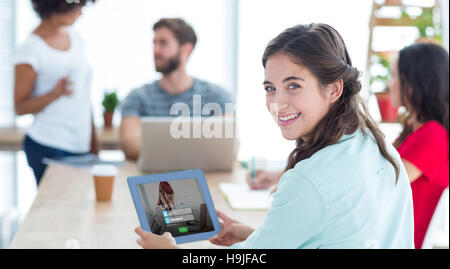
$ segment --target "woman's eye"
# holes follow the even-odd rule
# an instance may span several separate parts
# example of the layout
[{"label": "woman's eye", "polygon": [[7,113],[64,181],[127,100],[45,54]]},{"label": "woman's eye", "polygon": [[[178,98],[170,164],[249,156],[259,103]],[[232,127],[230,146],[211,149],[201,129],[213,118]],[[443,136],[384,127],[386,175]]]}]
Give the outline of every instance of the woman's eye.
[{"label": "woman's eye", "polygon": [[296,84],[290,84],[288,87],[288,89],[295,89],[300,88],[300,86]]},{"label": "woman's eye", "polygon": [[267,92],[271,92],[275,91],[275,88],[272,86],[268,86],[264,88]]}]

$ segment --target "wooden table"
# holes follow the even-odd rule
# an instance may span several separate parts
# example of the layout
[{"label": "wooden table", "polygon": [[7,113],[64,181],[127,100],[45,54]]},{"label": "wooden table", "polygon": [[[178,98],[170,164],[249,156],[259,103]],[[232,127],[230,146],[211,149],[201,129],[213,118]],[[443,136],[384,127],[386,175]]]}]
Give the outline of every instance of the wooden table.
[{"label": "wooden table", "polygon": [[[50,165],[45,173],[36,198],[31,208],[20,227],[10,247],[14,249],[31,248],[57,249],[70,247],[91,248],[123,248],[127,249],[140,248],[136,241],[138,237],[134,232],[134,228],[140,225],[126,180],[128,176],[140,175],[137,165],[132,162],[127,162],[125,166],[118,168],[118,175],[115,179],[112,202],[96,202],[95,197],[93,181],[89,171],[60,165]],[[243,222],[255,228],[263,222],[266,211],[233,211],[224,198],[218,187],[219,182],[244,182],[245,171],[236,166],[233,172],[211,173],[205,174],[214,204],[216,208],[225,212],[231,217]],[[205,240],[180,245],[185,248],[220,248]]]},{"label": "wooden table", "polygon": [[[24,129],[17,127],[0,127],[0,150],[13,151],[18,151],[22,150],[22,145],[25,134]],[[108,129],[104,128],[97,128],[96,132],[99,143],[100,149],[119,149],[119,132],[118,128],[112,128]]]}]

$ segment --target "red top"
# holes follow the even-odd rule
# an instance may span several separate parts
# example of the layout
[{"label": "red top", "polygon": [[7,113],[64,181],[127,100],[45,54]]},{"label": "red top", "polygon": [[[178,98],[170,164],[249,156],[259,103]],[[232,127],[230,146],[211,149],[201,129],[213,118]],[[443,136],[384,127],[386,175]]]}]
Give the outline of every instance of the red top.
[{"label": "red top", "polygon": [[447,130],[436,121],[431,121],[426,123],[408,136],[398,148],[401,158],[406,160],[415,165],[423,174],[411,184],[413,200],[415,229],[415,248],[421,248],[427,229],[435,209],[444,189],[449,186],[449,136]]}]

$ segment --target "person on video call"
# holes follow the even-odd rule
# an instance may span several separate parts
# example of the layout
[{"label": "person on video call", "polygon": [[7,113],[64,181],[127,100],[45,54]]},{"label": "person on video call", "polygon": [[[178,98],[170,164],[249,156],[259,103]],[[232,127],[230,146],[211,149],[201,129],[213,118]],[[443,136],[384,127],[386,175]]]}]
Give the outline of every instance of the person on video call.
[{"label": "person on video call", "polygon": [[159,195],[157,204],[159,207],[160,205],[162,210],[172,210],[176,208],[175,203],[174,196],[174,192],[171,186],[168,182],[164,181],[159,183]]},{"label": "person on video call", "polygon": [[225,103],[232,103],[232,99],[224,89],[211,83],[189,76],[186,71],[186,65],[191,54],[197,42],[197,38],[193,28],[180,18],[163,18],[153,25],[154,35],[154,60],[156,71],[162,74],[161,79],[145,85],[132,91],[122,103],[122,120],[120,128],[120,143],[125,155],[128,159],[136,160],[139,156],[140,150],[140,146],[141,126],[140,117],[149,116],[171,116],[170,111],[173,104],[178,103],[183,103],[189,106],[192,117],[193,105],[193,95],[201,95],[201,104],[212,103],[219,104],[223,112],[225,112]]},{"label": "person on video call", "polygon": [[71,4],[65,0],[32,0],[31,2],[34,10],[41,19],[40,23],[17,50],[14,57],[15,71],[14,102],[16,115],[23,115],[30,114],[34,115],[33,124],[28,128],[23,144],[28,163],[33,170],[38,187],[47,165],[41,161],[45,158],[57,158],[91,153],[98,154],[98,145],[95,138],[95,130],[92,117],[90,99],[90,69],[84,53],[84,43],[80,35],[71,27],[82,14],[82,8],[89,0],[81,0]]}]

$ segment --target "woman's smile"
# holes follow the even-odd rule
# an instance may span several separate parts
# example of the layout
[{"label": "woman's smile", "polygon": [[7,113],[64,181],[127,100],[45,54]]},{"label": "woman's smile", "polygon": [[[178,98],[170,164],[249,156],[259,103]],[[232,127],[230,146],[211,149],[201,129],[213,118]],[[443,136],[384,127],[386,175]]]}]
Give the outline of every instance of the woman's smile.
[{"label": "woman's smile", "polygon": [[288,126],[292,124],[298,119],[301,114],[300,112],[298,113],[296,113],[284,115],[279,115],[279,124],[284,127]]}]

